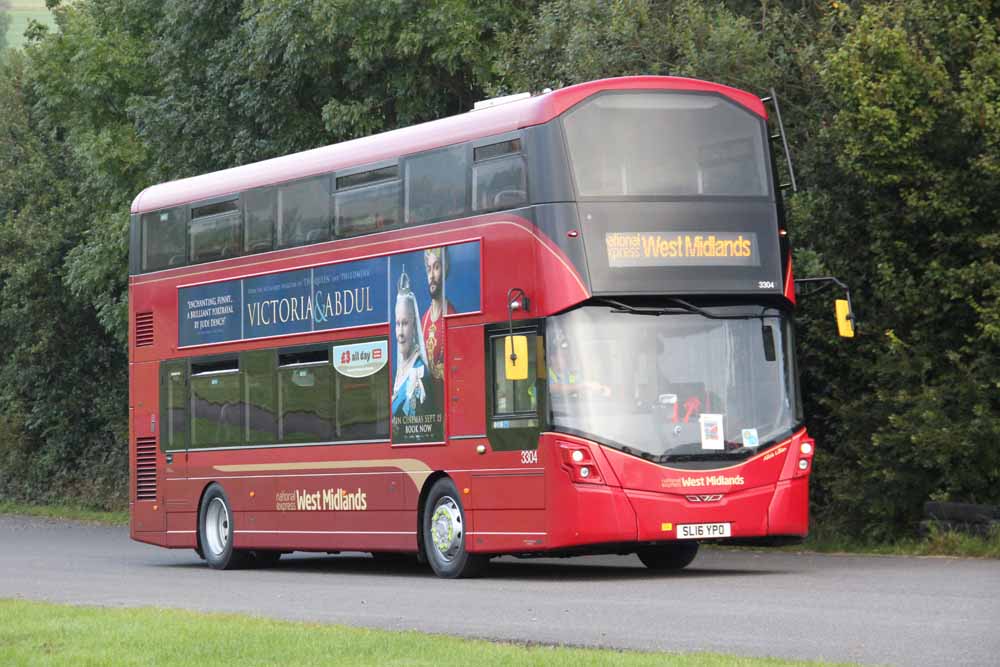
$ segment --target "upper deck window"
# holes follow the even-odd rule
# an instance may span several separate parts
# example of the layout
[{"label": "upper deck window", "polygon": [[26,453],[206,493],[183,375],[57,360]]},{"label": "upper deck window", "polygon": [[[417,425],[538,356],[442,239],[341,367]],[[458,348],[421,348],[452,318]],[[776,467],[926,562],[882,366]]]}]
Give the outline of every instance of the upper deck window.
[{"label": "upper deck window", "polygon": [[388,229],[397,226],[400,220],[400,185],[398,164],[337,177],[334,200],[335,212],[335,230],[337,238],[341,238]]},{"label": "upper deck window", "polygon": [[241,216],[238,200],[235,199],[192,208],[191,219],[189,230],[190,240],[189,246],[191,263],[195,263],[237,256],[240,252]]},{"label": "upper deck window", "polygon": [[405,196],[406,224],[412,224],[426,222],[463,214],[467,207],[467,185],[469,170],[467,146],[463,145],[423,154],[407,159],[405,165]]},{"label": "upper deck window", "polygon": [[276,188],[261,188],[244,193],[245,224],[244,233],[244,250],[247,254],[272,250],[276,213]]},{"label": "upper deck window", "polygon": [[278,193],[277,243],[279,247],[289,247],[330,240],[330,177],[324,176],[317,178],[296,182],[280,187]]},{"label": "upper deck window", "polygon": [[152,271],[184,265],[186,260],[185,241],[185,227],[181,209],[171,209],[143,214],[141,218],[142,230],[142,271]]},{"label": "upper deck window", "polygon": [[474,211],[483,211],[495,209],[513,208],[524,205],[527,201],[527,192],[524,159],[521,153],[521,139],[514,139],[475,148],[472,185],[473,189],[472,198]]},{"label": "upper deck window", "polygon": [[763,120],[717,95],[681,93],[632,92],[600,95],[584,102],[566,116],[564,123],[578,194],[585,197],[656,196],[764,196],[769,194]]}]

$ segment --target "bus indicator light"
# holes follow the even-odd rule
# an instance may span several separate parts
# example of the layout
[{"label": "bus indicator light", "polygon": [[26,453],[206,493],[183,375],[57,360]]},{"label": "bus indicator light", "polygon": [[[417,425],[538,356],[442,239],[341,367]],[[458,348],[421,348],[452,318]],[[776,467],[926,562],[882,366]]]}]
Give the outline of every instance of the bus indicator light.
[{"label": "bus indicator light", "polygon": [[809,463],[807,459],[800,459],[799,464],[799,469],[803,471],[804,471],[808,468],[809,464]]},{"label": "bus indicator light", "polygon": [[572,480],[577,483],[600,484],[604,483],[600,470],[587,445],[564,442],[559,442],[558,446],[560,450],[564,470],[568,472]]},{"label": "bus indicator light", "polygon": [[669,522],[663,522],[665,523],[661,523],[661,531],[664,532],[672,532],[673,530],[673,524]]}]

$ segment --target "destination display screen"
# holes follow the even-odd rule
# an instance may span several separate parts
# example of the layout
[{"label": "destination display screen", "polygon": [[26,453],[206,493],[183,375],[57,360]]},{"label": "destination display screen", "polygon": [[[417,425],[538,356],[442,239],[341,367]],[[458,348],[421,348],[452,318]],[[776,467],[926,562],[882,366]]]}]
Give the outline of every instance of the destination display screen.
[{"label": "destination display screen", "polygon": [[760,266],[760,251],[756,232],[706,232],[689,230],[673,232],[607,232],[605,238],[609,268],[654,266]]},{"label": "destination display screen", "polygon": [[781,294],[783,286],[776,214],[773,202],[766,201],[701,201],[627,202],[580,203],[579,210],[591,287],[594,295],[669,294]]}]

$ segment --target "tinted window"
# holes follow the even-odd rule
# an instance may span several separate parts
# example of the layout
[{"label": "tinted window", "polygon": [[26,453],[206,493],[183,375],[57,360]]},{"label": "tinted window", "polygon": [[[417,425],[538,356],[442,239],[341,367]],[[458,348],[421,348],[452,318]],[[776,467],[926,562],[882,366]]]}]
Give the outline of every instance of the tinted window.
[{"label": "tinted window", "polygon": [[219,362],[195,363],[191,365],[191,402],[192,410],[191,437],[192,447],[204,447],[242,443],[243,407],[241,399],[239,366],[237,361],[233,359]]},{"label": "tinted window", "polygon": [[333,398],[331,370],[326,349],[314,351],[284,353],[279,356],[278,382],[279,436],[282,442],[318,442],[331,440],[333,432]]},{"label": "tinted window", "polygon": [[391,180],[395,180],[399,178],[399,169],[397,164],[361,172],[337,177],[336,182],[336,189],[339,190]]},{"label": "tinted window", "polygon": [[585,196],[645,196],[654,195],[709,196],[763,196],[768,194],[762,119],[722,97],[711,95],[644,92],[602,95],[584,102],[565,117],[564,124],[579,195]]},{"label": "tinted window", "polygon": [[246,411],[246,441],[251,444],[267,444],[277,441],[277,405],[275,385],[275,353],[271,350],[245,353],[242,357]]},{"label": "tinted window", "polygon": [[524,380],[506,380],[505,375],[505,348],[504,343],[505,337],[501,336],[493,339],[494,386],[494,414],[506,414],[530,412],[536,412],[537,402],[536,375],[537,371],[537,336],[533,334],[527,336],[528,342],[528,378]]},{"label": "tinted window", "polygon": [[189,251],[192,262],[202,262],[240,255],[241,216],[237,200],[232,200],[192,209],[191,221],[189,229],[190,237]]},{"label": "tinted window", "polygon": [[406,223],[411,224],[461,215],[466,211],[466,198],[468,166],[467,149],[463,146],[455,147],[411,158],[406,161]]},{"label": "tinted window", "polygon": [[[337,427],[336,438],[342,440],[355,440],[386,439],[389,435],[389,384],[388,365],[383,361],[381,369],[369,374],[350,372],[338,366],[334,373],[336,384]],[[352,345],[334,346],[333,351],[335,355],[350,349]],[[382,358],[386,360],[388,348],[384,338],[380,349]]]},{"label": "tinted window", "polygon": [[512,208],[523,205],[527,199],[524,166],[523,159],[518,155],[475,164],[473,171],[473,201],[475,210],[482,210]]},{"label": "tinted window", "polygon": [[502,156],[519,153],[521,149],[521,143],[520,139],[514,139],[478,147],[474,149],[474,161],[478,162],[491,159]]},{"label": "tinted window", "polygon": [[187,445],[187,405],[188,395],[185,362],[167,362],[163,367],[161,384],[163,388],[161,416],[161,435],[160,442],[162,450],[172,450],[185,449]]},{"label": "tinted window", "polygon": [[142,214],[142,271],[150,271],[185,265],[185,245],[186,229],[183,215],[179,209]]},{"label": "tinted window", "polygon": [[277,243],[280,248],[330,240],[330,206],[329,177],[320,177],[283,186],[278,191]]},{"label": "tinted window", "polygon": [[336,237],[345,237],[378,231],[396,226],[399,222],[400,182],[397,180],[338,192],[335,197],[336,225]]},{"label": "tinted window", "polygon": [[272,189],[251,190],[244,194],[245,226],[244,248],[246,253],[253,253],[271,250],[273,246],[273,238],[276,214],[276,191]]}]

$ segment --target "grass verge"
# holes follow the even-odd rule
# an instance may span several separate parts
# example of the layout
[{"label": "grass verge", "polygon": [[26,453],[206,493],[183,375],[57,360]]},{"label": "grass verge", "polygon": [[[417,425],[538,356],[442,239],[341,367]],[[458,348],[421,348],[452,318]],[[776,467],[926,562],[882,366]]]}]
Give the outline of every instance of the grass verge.
[{"label": "grass verge", "polygon": [[786,548],[792,551],[813,551],[823,553],[850,553],[884,555],[977,557],[982,558],[1000,558],[1000,530],[995,529],[987,536],[974,535],[947,529],[931,527],[924,537],[907,537],[889,541],[876,542],[847,537],[832,530],[814,525],[809,538],[801,545]]},{"label": "grass verge", "polygon": [[709,653],[687,654],[645,653],[544,646],[526,646],[408,632],[397,632],[280,621],[236,615],[206,614],[177,610],[92,608],[0,599],[0,665],[179,665],[203,664],[239,666],[290,664],[300,667],[308,665],[536,665],[550,667],[594,665],[706,667],[823,664],[740,657]]},{"label": "grass verge", "polygon": [[129,517],[127,511],[100,511],[72,505],[36,505],[0,500],[0,514],[7,514],[97,523],[111,525],[128,525]]}]

